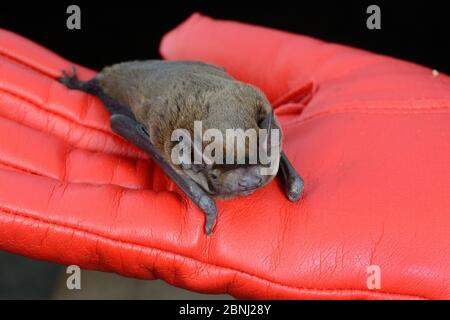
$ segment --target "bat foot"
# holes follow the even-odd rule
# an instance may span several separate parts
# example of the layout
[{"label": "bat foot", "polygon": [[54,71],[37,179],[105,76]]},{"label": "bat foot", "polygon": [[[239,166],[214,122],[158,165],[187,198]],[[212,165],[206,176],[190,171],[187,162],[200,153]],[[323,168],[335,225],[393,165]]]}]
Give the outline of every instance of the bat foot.
[{"label": "bat foot", "polygon": [[58,79],[59,82],[63,84],[68,88],[71,89],[75,89],[82,90],[84,89],[84,85],[85,83],[79,80],[76,70],[74,66],[71,67],[73,73],[68,73],[67,71],[63,70],[62,71],[63,76],[59,78]]}]

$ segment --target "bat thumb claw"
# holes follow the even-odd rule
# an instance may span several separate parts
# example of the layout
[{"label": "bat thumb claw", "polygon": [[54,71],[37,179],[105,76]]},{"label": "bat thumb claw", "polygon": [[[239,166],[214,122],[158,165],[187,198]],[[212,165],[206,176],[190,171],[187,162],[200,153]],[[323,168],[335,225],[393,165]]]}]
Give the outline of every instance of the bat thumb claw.
[{"label": "bat thumb claw", "polygon": [[301,196],[302,192],[304,188],[304,183],[301,177],[297,175],[290,181],[288,185],[287,196],[290,201],[295,202],[299,200]]},{"label": "bat thumb claw", "polygon": [[205,232],[208,236],[211,235],[214,224],[215,221],[207,221],[205,225]]},{"label": "bat thumb claw", "polygon": [[216,205],[214,201],[211,197],[207,196],[202,196],[198,202],[198,203],[200,207],[204,212],[206,216],[205,231],[206,235],[210,235],[215,224],[217,215],[217,209]]}]

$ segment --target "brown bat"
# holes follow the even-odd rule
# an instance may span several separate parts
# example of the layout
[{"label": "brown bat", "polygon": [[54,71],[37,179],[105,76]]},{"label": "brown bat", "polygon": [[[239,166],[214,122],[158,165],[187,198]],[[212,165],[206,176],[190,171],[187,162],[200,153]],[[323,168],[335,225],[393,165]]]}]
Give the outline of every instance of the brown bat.
[{"label": "brown bat", "polygon": [[[151,60],[119,63],[105,68],[91,80],[84,82],[77,78],[75,67],[71,75],[64,71],[59,81],[69,88],[83,91],[99,97],[111,114],[110,121],[112,130],[147,153],[178,186],[188,196],[202,209],[206,216],[205,232],[210,235],[218,212],[213,198],[227,198],[249,194],[268,183],[278,174],[284,186],[285,192],[289,200],[297,202],[303,189],[303,182],[280,147],[276,153],[271,150],[272,142],[281,147],[281,133],[276,142],[271,129],[281,129],[278,122],[267,99],[261,91],[251,85],[235,80],[221,68],[200,62]],[[228,163],[217,161],[186,162],[177,163],[173,155],[174,143],[172,135],[176,129],[184,129],[194,136],[194,121],[201,121],[203,129],[215,129],[226,135],[228,129],[257,130],[264,129],[268,130],[266,141],[276,164],[275,173],[267,175],[261,174],[261,168],[267,168],[267,164],[260,161],[252,164]],[[197,154],[203,160],[207,160],[201,150],[207,142],[202,141],[200,146],[188,139],[192,152],[188,160]],[[231,154],[237,154],[239,147],[225,145],[222,153],[225,154],[233,149]],[[241,148],[247,158],[251,155],[247,141]]]}]

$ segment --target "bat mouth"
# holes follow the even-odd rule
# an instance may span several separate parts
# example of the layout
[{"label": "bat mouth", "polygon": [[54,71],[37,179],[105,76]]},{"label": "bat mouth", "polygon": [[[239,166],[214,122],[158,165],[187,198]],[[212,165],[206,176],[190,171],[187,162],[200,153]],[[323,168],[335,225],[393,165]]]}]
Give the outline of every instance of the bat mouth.
[{"label": "bat mouth", "polygon": [[234,198],[236,197],[247,196],[253,193],[257,188],[256,189],[248,190],[235,191],[235,192],[222,193],[213,195],[214,198],[220,199],[224,200]]},{"label": "bat mouth", "polygon": [[257,186],[245,187],[239,186],[239,188],[235,190],[226,192],[219,192],[214,195],[216,197],[224,199],[228,199],[230,198],[242,196],[246,196],[251,194],[262,187],[266,185],[266,182],[262,182],[261,184]]},{"label": "bat mouth", "polygon": [[256,190],[262,186],[260,184],[259,186],[249,187],[241,187],[240,191],[236,191],[242,194],[242,192],[252,192]]},{"label": "bat mouth", "polygon": [[239,189],[246,191],[247,190],[253,190],[261,186],[263,182],[263,178],[261,176],[249,175],[243,175],[245,176],[241,177],[238,183],[239,187]]}]

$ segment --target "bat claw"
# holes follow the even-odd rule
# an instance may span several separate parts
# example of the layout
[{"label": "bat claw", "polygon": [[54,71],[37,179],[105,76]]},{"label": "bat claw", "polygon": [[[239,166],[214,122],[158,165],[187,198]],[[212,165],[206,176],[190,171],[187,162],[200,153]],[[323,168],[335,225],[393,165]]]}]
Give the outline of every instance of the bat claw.
[{"label": "bat claw", "polygon": [[302,192],[304,188],[304,183],[301,177],[297,175],[291,178],[288,184],[287,193],[286,191],[287,196],[290,201],[295,202],[299,200],[301,196]]},{"label": "bat claw", "polygon": [[72,72],[73,73],[69,73],[65,70],[62,70],[62,77],[58,78],[58,81],[66,86],[67,88],[72,89],[82,89],[84,82],[80,81],[78,77],[77,72],[74,66],[71,66]]},{"label": "bat claw", "polygon": [[212,230],[216,221],[217,215],[217,209],[216,205],[214,201],[211,197],[204,195],[199,199],[198,204],[200,208],[204,211],[206,218],[205,229],[205,233],[209,236],[212,232]]},{"label": "bat claw", "polygon": [[284,188],[285,193],[288,199],[292,202],[298,201],[301,197],[302,192],[304,188],[304,181],[296,171],[288,159],[284,152],[281,152],[280,164],[279,175],[281,177]]},{"label": "bat claw", "polygon": [[215,221],[215,219],[212,221],[208,221],[208,217],[207,220],[207,221],[205,225],[205,232],[208,236],[211,235],[212,231]]}]

